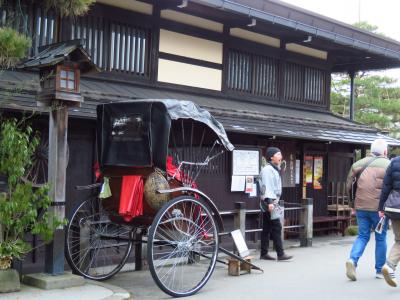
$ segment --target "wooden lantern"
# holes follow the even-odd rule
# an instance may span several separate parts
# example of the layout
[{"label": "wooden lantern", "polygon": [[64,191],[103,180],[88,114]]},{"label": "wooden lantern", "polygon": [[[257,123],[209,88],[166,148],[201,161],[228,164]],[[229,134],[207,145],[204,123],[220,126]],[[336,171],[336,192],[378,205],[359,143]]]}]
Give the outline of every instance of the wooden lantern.
[{"label": "wooden lantern", "polygon": [[40,87],[41,89],[38,94],[38,105],[43,106],[43,105],[48,106],[52,100],[62,100],[67,106],[80,106],[83,101],[83,98],[80,93],[80,70],[78,64],[63,62],[63,63],[47,68],[42,69],[40,72]]},{"label": "wooden lantern", "polygon": [[54,103],[61,103],[65,106],[80,106],[83,101],[83,98],[80,93],[80,74],[89,73],[99,71],[99,69],[94,65],[89,56],[83,48],[80,40],[73,40],[39,47],[39,55],[29,59],[19,66],[18,68],[39,70],[40,78],[40,91],[38,92],[37,99],[38,106],[50,106]]}]

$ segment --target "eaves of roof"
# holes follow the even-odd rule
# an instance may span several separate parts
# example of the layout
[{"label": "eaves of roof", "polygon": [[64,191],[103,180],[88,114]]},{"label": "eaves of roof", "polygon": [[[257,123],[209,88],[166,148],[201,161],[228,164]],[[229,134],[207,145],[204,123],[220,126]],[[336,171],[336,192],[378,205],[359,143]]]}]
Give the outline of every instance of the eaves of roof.
[{"label": "eaves of roof", "polygon": [[[400,61],[400,43],[392,39],[380,36],[337,21],[288,4],[281,1],[261,0],[191,0],[199,4],[252,18],[256,18],[260,21],[277,26],[281,26],[288,29],[328,41],[343,46],[388,58],[394,59],[398,64]],[[280,14],[269,7],[279,7]]]},{"label": "eaves of roof", "polygon": [[[375,129],[334,115],[329,112],[320,112],[294,109],[237,101],[227,98],[217,98],[202,96],[156,88],[141,87],[130,84],[114,83],[106,83],[95,80],[82,79],[81,84],[81,91],[85,100],[80,108],[71,108],[70,112],[71,116],[94,119],[96,115],[96,108],[97,104],[140,99],[172,99],[189,100],[210,111],[224,126],[228,132],[235,132],[309,140],[358,144],[370,144],[375,138],[385,138],[390,145],[400,145],[400,141],[381,134]],[[6,72],[10,74],[0,74],[0,107],[21,110],[34,110],[44,112],[43,108],[37,108],[35,98],[38,87],[37,82],[33,79],[35,75],[23,72]]]}]

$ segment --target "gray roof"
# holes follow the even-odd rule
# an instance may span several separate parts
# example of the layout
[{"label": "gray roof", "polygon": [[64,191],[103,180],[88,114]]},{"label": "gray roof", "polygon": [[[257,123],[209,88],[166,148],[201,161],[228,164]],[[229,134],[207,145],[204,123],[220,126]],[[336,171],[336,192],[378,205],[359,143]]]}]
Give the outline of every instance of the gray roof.
[{"label": "gray roof", "polygon": [[[400,145],[400,141],[379,133],[376,129],[336,116],[329,112],[305,110],[252,103],[224,98],[204,96],[151,87],[89,79],[82,79],[81,84],[81,91],[85,101],[80,108],[71,108],[70,115],[77,117],[96,118],[96,108],[97,104],[140,99],[172,99],[189,100],[210,111],[224,126],[227,131],[262,135],[267,136],[286,137],[299,139],[358,144],[369,144],[375,139],[380,137],[386,139],[390,145]],[[6,71],[0,74],[0,107],[10,108],[22,110],[29,110],[46,111],[36,106],[35,96],[38,88],[36,73]]]},{"label": "gray roof", "polygon": [[[304,40],[308,36],[312,36],[312,41],[303,45],[317,48],[318,49],[328,51],[332,65],[332,70],[340,72],[355,70],[363,70],[380,69],[398,67],[400,64],[400,43],[392,39],[363,30],[355,27],[278,0],[190,0],[193,2],[234,14],[239,18],[254,18],[270,27],[280,28],[288,34],[296,35]],[[266,30],[265,27],[256,25],[255,29]]]},{"label": "gray roof", "polygon": [[67,57],[71,56],[73,61],[80,64],[81,73],[85,73],[93,71],[99,70],[92,61],[88,53],[83,49],[81,40],[78,39],[74,40],[70,40],[45,46],[39,47],[39,54],[26,60],[19,65],[18,68],[23,69],[36,69],[56,65],[64,61]]}]

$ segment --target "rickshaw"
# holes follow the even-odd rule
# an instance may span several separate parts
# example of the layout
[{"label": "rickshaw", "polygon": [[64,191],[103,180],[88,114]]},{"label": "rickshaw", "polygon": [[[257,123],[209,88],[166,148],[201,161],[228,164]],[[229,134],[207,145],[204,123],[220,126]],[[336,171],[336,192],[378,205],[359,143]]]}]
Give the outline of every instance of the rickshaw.
[{"label": "rickshaw", "polygon": [[[152,277],[161,290],[174,297],[188,296],[197,292],[206,284],[213,272],[217,259],[219,247],[219,233],[223,228],[222,220],[217,208],[211,199],[197,187],[197,180],[200,173],[212,167],[212,162],[225,151],[231,151],[235,148],[230,142],[222,125],[208,112],[190,101],[170,100],[136,100],[132,101],[103,104],[97,107],[97,142],[99,167],[103,181],[86,186],[81,186],[80,189],[100,188],[109,190],[109,195],[103,197],[95,196],[82,202],[73,212],[66,229],[66,258],[73,272],[93,280],[106,280],[114,275],[130,262],[130,253],[134,244],[144,242],[136,239],[137,233],[144,232],[147,237],[147,260]],[[121,213],[121,204],[125,205]]]}]

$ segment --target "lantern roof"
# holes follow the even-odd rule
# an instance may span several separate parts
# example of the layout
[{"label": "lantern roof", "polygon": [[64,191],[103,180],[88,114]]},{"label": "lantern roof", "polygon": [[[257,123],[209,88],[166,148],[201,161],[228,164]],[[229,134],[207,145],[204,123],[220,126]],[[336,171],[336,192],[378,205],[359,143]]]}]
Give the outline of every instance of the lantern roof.
[{"label": "lantern roof", "polygon": [[78,39],[74,39],[76,40],[71,40],[39,47],[39,53],[33,57],[29,58],[19,65],[18,68],[25,69],[39,69],[54,66],[67,61],[78,64],[81,74],[92,72],[101,71],[92,61],[89,54],[85,51],[82,45],[82,40]]}]

